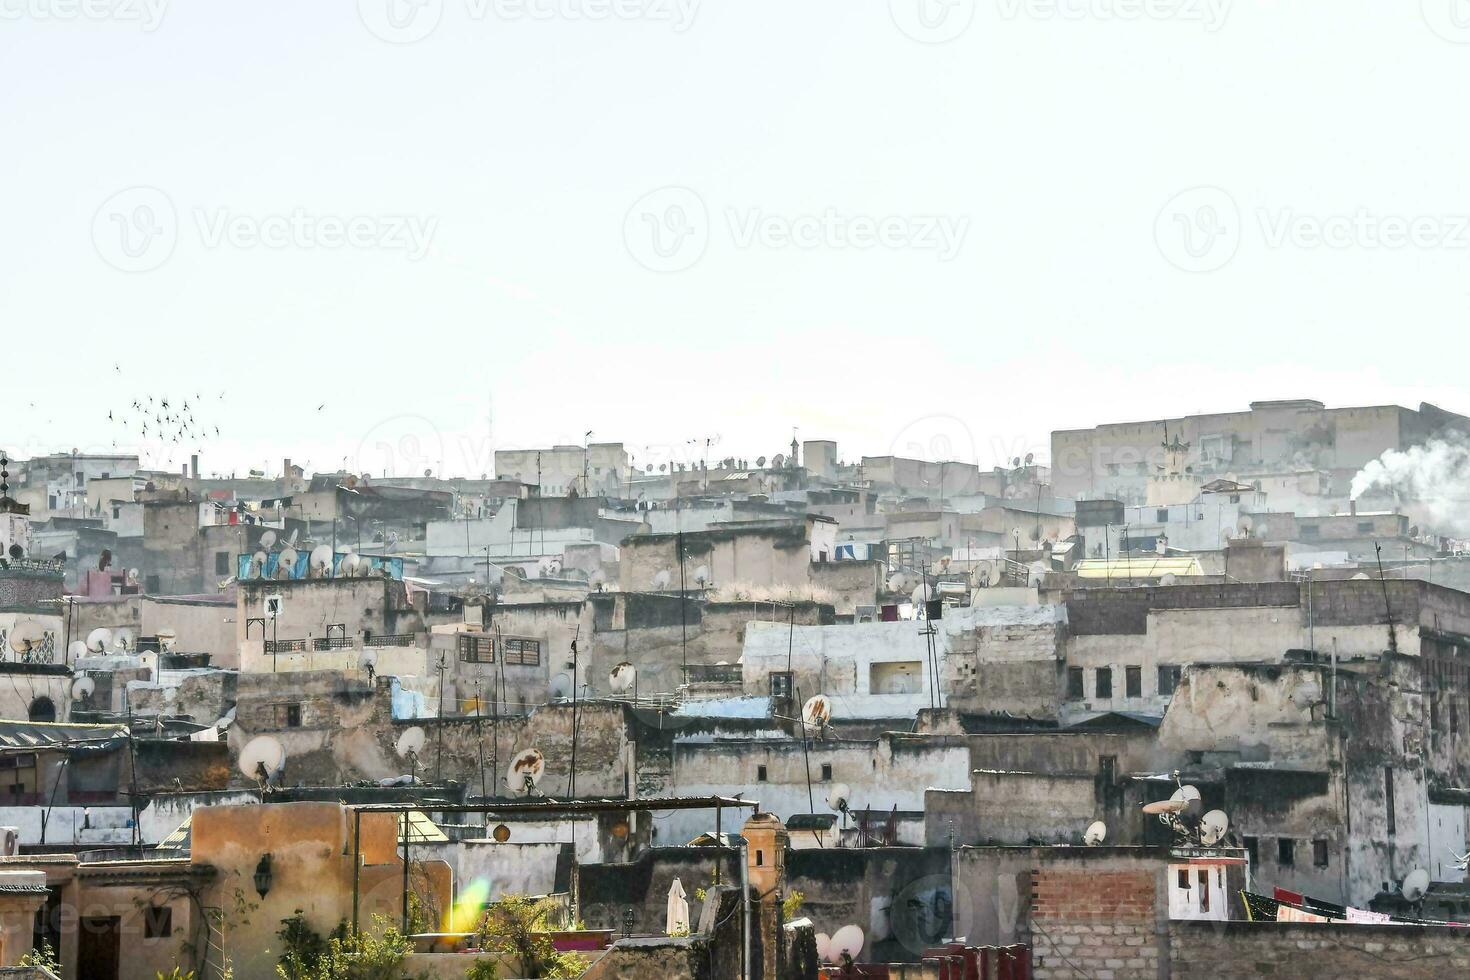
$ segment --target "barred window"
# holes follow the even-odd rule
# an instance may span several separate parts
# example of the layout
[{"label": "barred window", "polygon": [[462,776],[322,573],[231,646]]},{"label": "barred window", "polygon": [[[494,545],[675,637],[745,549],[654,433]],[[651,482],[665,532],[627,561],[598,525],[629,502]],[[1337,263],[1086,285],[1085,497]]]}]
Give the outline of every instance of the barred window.
[{"label": "barred window", "polygon": [[494,638],[487,635],[460,634],[458,638],[459,658],[462,662],[479,663],[491,663],[495,662],[494,649]]},{"label": "barred window", "polygon": [[504,664],[509,665],[520,665],[535,666],[541,663],[540,641],[531,639],[508,638],[503,640],[503,648]]}]

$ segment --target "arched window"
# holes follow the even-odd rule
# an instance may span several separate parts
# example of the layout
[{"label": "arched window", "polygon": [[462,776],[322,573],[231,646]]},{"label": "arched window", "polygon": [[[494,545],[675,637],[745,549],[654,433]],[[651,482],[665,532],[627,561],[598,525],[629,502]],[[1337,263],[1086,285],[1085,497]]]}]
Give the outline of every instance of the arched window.
[{"label": "arched window", "polygon": [[54,702],[48,697],[43,696],[35,698],[30,705],[28,713],[29,720],[35,722],[56,722],[56,710]]}]

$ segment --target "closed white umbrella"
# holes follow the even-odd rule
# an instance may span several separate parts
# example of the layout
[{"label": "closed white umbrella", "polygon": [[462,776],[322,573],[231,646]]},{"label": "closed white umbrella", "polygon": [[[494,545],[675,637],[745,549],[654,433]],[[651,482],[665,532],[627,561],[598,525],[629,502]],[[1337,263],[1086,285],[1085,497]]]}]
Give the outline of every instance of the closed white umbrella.
[{"label": "closed white umbrella", "polygon": [[666,922],[666,934],[686,933],[690,932],[689,919],[689,907],[681,881],[676,876],[671,885],[668,896]]}]

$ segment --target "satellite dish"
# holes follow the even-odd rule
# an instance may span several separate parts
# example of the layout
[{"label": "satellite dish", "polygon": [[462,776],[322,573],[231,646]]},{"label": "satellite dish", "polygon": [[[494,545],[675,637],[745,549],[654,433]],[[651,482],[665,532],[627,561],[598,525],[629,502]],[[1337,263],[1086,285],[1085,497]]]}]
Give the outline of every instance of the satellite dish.
[{"label": "satellite dish", "polygon": [[266,530],[261,536],[259,540],[259,547],[268,551],[274,546],[277,540],[277,533],[273,530]]},{"label": "satellite dish", "polygon": [[289,577],[294,574],[295,567],[298,560],[298,552],[293,548],[288,545],[281,550],[278,556],[278,574],[284,572],[284,577]]},{"label": "satellite dish", "polygon": [[321,544],[312,549],[309,556],[309,575],[316,577],[326,577],[331,568],[332,556],[332,547],[328,544]]},{"label": "satellite dish", "polygon": [[1416,903],[1423,899],[1430,885],[1431,881],[1429,872],[1422,868],[1416,868],[1405,877],[1400,887],[1401,894],[1405,900],[1411,903]]},{"label": "satellite dish", "polygon": [[1185,802],[1185,809],[1191,814],[1198,814],[1202,809],[1202,798],[1199,790],[1193,785],[1185,784],[1176,789],[1171,796],[1171,801]]},{"label": "satellite dish", "polygon": [[932,596],[932,591],[927,584],[921,584],[913,589],[910,596],[911,600],[916,606],[925,604]]},{"label": "satellite dish", "polygon": [[176,631],[171,628],[164,628],[158,630],[156,634],[162,652],[172,653],[177,645],[177,638]]},{"label": "satellite dish", "polygon": [[783,454],[776,454],[771,461],[774,468],[779,468],[783,466],[785,462],[785,458]]},{"label": "satellite dish", "polygon": [[521,751],[513,758],[507,770],[506,784],[513,789],[524,789],[527,795],[531,794],[545,773],[545,758],[540,750],[533,748]]},{"label": "satellite dish", "polygon": [[1027,453],[1024,459],[1025,465],[1029,466],[1033,464],[1034,460],[1034,453]]},{"label": "satellite dish", "polygon": [[25,656],[40,646],[44,639],[46,631],[39,623],[29,620],[20,622],[9,631],[9,644],[12,651],[18,655]]},{"label": "satellite dish", "polygon": [[411,754],[417,755],[423,748],[426,743],[426,734],[423,728],[414,726],[404,730],[400,735],[395,745],[395,753],[402,758],[406,758]]},{"label": "satellite dish", "polygon": [[903,592],[908,589],[909,581],[908,576],[902,572],[896,572],[889,576],[887,583],[889,591],[896,593]]},{"label": "satellite dish", "polygon": [[99,627],[90,632],[85,640],[87,651],[94,653],[103,653],[112,642],[113,638],[112,631],[104,627]]},{"label": "satellite dish", "polygon": [[610,686],[613,691],[619,693],[625,693],[633,688],[636,676],[636,668],[629,662],[625,661],[619,663],[612,668],[609,675]]},{"label": "satellite dish", "polygon": [[831,786],[828,791],[826,801],[829,808],[835,811],[846,813],[850,805],[851,795],[851,788],[846,784],[838,783]]},{"label": "satellite dish", "polygon": [[136,636],[131,628],[123,627],[115,631],[114,638],[114,645],[121,652],[130,652],[136,648]]},{"label": "satellite dish", "polygon": [[1162,586],[1172,586],[1178,584],[1178,576],[1174,573],[1166,573],[1160,577],[1159,584]]},{"label": "satellite dish", "polygon": [[377,652],[373,650],[365,650],[360,655],[358,659],[358,665],[360,669],[376,668],[377,660]]},{"label": "satellite dish", "polygon": [[653,577],[653,588],[657,591],[663,591],[668,589],[671,585],[672,575],[668,570],[661,570]]},{"label": "satellite dish", "polygon": [[757,457],[756,464],[758,468],[764,468],[768,459],[764,455]]},{"label": "satellite dish", "polygon": [[553,677],[549,685],[550,696],[554,700],[564,700],[572,697],[573,685],[571,676],[565,672],[560,672]]},{"label": "satellite dish", "polygon": [[1185,801],[1172,799],[1143,804],[1141,808],[1143,813],[1150,815],[1178,814],[1184,811],[1188,805]]},{"label": "satellite dish", "polygon": [[1229,821],[1227,815],[1221,810],[1216,809],[1206,812],[1200,822],[1199,831],[1201,843],[1207,846],[1213,846],[1219,843],[1224,837],[1229,828]]},{"label": "satellite dish", "polygon": [[859,926],[851,924],[838,929],[831,937],[829,944],[829,951],[834,961],[838,960],[844,952],[855,960],[860,956],[865,940],[865,934]]},{"label": "satellite dish", "polygon": [[510,840],[511,834],[510,828],[503,823],[496,826],[492,832],[492,836],[495,841],[499,843],[504,843]]},{"label": "satellite dish", "polygon": [[138,583],[140,575],[140,570],[136,568],[129,568],[125,574],[125,584],[135,587]]},{"label": "satellite dish", "polygon": [[269,776],[274,777],[282,770],[286,755],[284,747],[275,737],[267,735],[261,735],[250,740],[242,749],[238,758],[238,766],[241,772],[250,779],[259,779],[259,771],[262,766]]},{"label": "satellite dish", "polygon": [[85,656],[88,651],[87,644],[81,640],[73,640],[68,647],[68,653],[70,658],[74,660],[81,657]]},{"label": "satellite dish", "polygon": [[1106,824],[1102,821],[1095,821],[1086,828],[1083,837],[1084,843],[1090,846],[1098,846],[1106,839],[1107,831]]},{"label": "satellite dish", "polygon": [[71,698],[75,701],[86,701],[95,691],[95,680],[89,676],[83,676],[76,678],[71,687]]},{"label": "satellite dish", "polygon": [[830,937],[825,933],[817,933],[815,937],[815,943],[819,960],[821,962],[827,963],[833,961],[830,952]]},{"label": "satellite dish", "polygon": [[819,694],[813,696],[806,701],[802,709],[802,722],[805,727],[819,731],[830,723],[832,715],[832,701],[825,695]]}]

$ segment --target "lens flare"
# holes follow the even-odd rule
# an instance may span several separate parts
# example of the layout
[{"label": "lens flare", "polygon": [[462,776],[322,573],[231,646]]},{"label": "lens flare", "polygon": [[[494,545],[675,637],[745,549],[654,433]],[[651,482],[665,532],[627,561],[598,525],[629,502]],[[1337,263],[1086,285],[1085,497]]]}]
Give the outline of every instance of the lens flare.
[{"label": "lens flare", "polygon": [[487,879],[477,878],[462,888],[447,915],[444,931],[450,933],[464,933],[473,932],[478,929],[485,905],[490,895],[490,884]]}]

